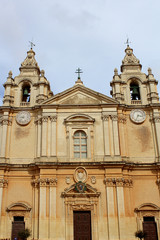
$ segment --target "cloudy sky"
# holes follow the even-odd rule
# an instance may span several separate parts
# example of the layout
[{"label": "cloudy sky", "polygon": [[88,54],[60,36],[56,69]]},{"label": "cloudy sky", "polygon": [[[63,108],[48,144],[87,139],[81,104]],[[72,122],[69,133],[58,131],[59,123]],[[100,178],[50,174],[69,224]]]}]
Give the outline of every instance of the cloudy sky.
[{"label": "cloudy sky", "polygon": [[[52,90],[55,94],[73,86],[77,77],[75,73],[76,68],[80,67],[83,71],[82,78],[84,85],[94,90],[110,96],[110,81],[112,80],[114,68],[120,69],[121,62],[124,56],[125,43],[128,36],[131,42],[130,46],[134,49],[134,53],[143,66],[142,71],[147,72],[148,67],[152,68],[155,78],[160,81],[160,0],[136,0],[132,1],[126,0],[34,0],[0,0],[0,80],[1,84],[0,91],[0,100],[3,96],[3,84],[6,80],[9,71],[12,70],[14,76],[18,75],[21,62],[25,59],[27,50],[29,50],[29,41],[33,40],[35,44],[34,50],[36,53],[36,59],[40,68],[45,70],[46,77],[50,81]],[[160,92],[160,85],[157,90]]]}]

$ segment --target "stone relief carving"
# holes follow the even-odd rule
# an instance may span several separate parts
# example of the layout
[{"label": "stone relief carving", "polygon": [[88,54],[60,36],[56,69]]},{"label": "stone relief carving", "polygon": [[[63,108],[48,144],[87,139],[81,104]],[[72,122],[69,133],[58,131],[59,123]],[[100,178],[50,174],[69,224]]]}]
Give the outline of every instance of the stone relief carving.
[{"label": "stone relief carving", "polygon": [[96,177],[95,176],[91,176],[91,183],[94,184],[96,183]]},{"label": "stone relief carving", "polygon": [[74,178],[75,182],[79,182],[79,181],[83,182],[83,183],[87,181],[88,175],[88,174],[85,168],[83,167],[78,167],[75,169]]},{"label": "stone relief carving", "polygon": [[30,66],[34,67],[38,67],[38,65],[36,61],[34,56],[35,54],[32,49],[31,50],[27,52],[27,56],[23,62],[21,64],[22,67],[29,67],[27,66],[32,67]]},{"label": "stone relief carving", "polygon": [[122,64],[125,65],[130,65],[131,64],[136,65],[140,63],[140,62],[135,56],[133,53],[133,49],[132,49],[128,46],[125,51],[126,53],[126,55],[122,61]]},{"label": "stone relief carving", "polygon": [[69,184],[70,184],[71,180],[69,176],[66,176],[66,183]]}]

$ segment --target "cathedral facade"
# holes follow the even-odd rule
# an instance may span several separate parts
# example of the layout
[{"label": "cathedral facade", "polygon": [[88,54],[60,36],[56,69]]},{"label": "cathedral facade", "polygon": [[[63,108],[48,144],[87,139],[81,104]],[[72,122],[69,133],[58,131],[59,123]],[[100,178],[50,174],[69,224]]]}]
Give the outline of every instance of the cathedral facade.
[{"label": "cathedral facade", "polygon": [[142,66],[133,53],[133,49],[128,46],[125,50],[125,56],[122,62],[120,75],[116,68],[111,83],[111,98],[105,95],[85,87],[79,75],[73,87],[55,95],[51,91],[49,82],[46,78],[44,70],[40,70],[35,58],[35,53],[31,48],[27,53],[26,59],[21,63],[19,75],[13,78],[11,70],[4,85],[5,90],[3,104],[0,108],[0,239],[10,239],[14,240],[18,238],[18,232],[27,228],[31,231],[30,239],[53,240],[135,240],[135,232],[141,230],[146,233],[145,240],[160,240],[160,104],[157,89],[157,82],[149,67],[147,75],[141,71]]}]

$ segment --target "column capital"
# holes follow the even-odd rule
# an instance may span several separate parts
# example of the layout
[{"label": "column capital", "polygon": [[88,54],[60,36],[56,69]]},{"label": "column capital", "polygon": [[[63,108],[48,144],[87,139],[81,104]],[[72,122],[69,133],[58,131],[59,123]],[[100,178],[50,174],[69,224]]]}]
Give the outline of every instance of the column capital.
[{"label": "column capital", "polygon": [[57,178],[37,178],[39,179],[32,180],[31,184],[35,187],[48,187],[46,186],[52,187],[56,187],[57,183]]},{"label": "column capital", "polygon": [[118,122],[121,123],[125,124],[127,120],[125,115],[121,114],[123,115],[119,115],[118,118]]},{"label": "column capital", "polygon": [[54,116],[50,116],[50,121],[52,122],[56,122],[57,120],[57,116],[55,114]]},{"label": "column capital", "polygon": [[113,121],[118,121],[118,116],[116,115],[112,115],[110,116],[112,120]]},{"label": "column capital", "polygon": [[42,116],[41,120],[42,118],[42,122],[48,122],[48,116]]},{"label": "column capital", "polygon": [[0,188],[7,187],[8,185],[8,180],[4,179],[0,179]]},{"label": "column capital", "polygon": [[103,121],[109,121],[109,119],[110,115],[106,114],[102,114],[102,116],[101,117]]},{"label": "column capital", "polygon": [[131,187],[133,186],[133,182],[131,178],[125,178],[121,177],[123,178],[106,178],[104,179],[104,183],[105,183],[107,187]]},{"label": "column capital", "polygon": [[11,126],[12,122],[12,119],[7,117],[1,117],[0,120],[0,125],[6,125]]}]

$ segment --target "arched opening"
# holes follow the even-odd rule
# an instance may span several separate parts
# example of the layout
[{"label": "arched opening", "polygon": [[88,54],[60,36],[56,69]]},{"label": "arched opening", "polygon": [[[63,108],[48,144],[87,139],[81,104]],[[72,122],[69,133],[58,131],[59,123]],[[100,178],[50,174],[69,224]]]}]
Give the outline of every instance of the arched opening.
[{"label": "arched opening", "polygon": [[141,98],[140,99],[140,94],[139,83],[138,85],[137,81],[132,81],[130,84],[130,88],[131,100],[140,100]]},{"label": "arched opening", "polygon": [[22,102],[30,102],[30,84],[29,83],[25,83],[22,88]]},{"label": "arched opening", "polygon": [[87,158],[87,137],[85,132],[81,130],[79,130],[75,132],[74,135],[74,158]]}]

